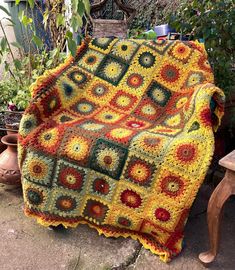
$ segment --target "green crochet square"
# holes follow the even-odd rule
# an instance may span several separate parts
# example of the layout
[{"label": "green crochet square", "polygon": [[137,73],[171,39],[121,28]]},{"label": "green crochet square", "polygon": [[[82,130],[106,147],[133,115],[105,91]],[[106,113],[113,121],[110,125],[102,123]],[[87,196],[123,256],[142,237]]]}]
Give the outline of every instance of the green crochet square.
[{"label": "green crochet square", "polygon": [[114,179],[118,180],[122,172],[123,166],[124,166],[127,155],[127,149],[119,145],[102,139],[98,139],[94,148],[93,149],[90,161],[90,168],[91,168],[96,171],[100,172],[109,176],[113,178]]},{"label": "green crochet square", "polygon": [[116,86],[125,74],[128,68],[128,64],[125,63],[115,58],[108,55],[103,59],[103,60],[97,70],[95,75],[108,82]]}]

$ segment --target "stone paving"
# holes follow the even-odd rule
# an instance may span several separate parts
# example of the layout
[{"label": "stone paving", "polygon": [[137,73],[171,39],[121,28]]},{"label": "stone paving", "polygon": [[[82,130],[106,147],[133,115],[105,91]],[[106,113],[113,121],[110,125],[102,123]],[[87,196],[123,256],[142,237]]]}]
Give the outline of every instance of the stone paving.
[{"label": "stone paving", "polygon": [[[58,270],[62,269],[69,270],[162,270],[172,269],[183,270],[205,269],[197,258],[199,253],[206,250],[208,246],[206,215],[205,211],[211,191],[207,186],[203,186],[197,197],[192,209],[185,231],[185,247],[181,254],[170,263],[166,264],[160,261],[159,258],[143,248],[137,241],[121,238],[115,239],[98,236],[95,230],[90,229],[88,226],[82,225],[75,229],[61,230],[56,232],[38,225],[34,219],[25,217],[22,211],[23,203],[21,190],[4,186],[0,186],[0,270]],[[234,254],[235,246],[235,201],[232,197],[226,204],[222,228],[222,233],[221,250],[216,260],[209,268],[213,270],[235,270],[235,258]]]}]

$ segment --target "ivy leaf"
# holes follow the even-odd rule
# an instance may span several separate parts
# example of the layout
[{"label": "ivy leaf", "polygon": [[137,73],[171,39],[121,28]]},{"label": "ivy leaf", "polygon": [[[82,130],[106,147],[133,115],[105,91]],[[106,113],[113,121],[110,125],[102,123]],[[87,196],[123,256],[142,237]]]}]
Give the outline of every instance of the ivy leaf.
[{"label": "ivy leaf", "polygon": [[68,47],[73,57],[77,56],[76,55],[77,45],[75,41],[72,39],[70,38],[66,41],[68,41]]},{"label": "ivy leaf", "polygon": [[0,44],[0,48],[2,52],[6,52],[5,51],[7,47],[7,41],[5,37],[4,36],[1,40]]},{"label": "ivy leaf", "polygon": [[80,0],[71,0],[72,11],[75,11],[75,13],[78,9],[78,1]]},{"label": "ivy leaf", "polygon": [[77,13],[76,17],[75,14],[71,19],[71,26],[74,32],[77,32],[79,27],[82,27],[83,23],[82,19]]},{"label": "ivy leaf", "polygon": [[85,7],[84,3],[81,1],[80,1],[78,5],[77,10],[78,14],[82,17],[84,15]]},{"label": "ivy leaf", "polygon": [[16,59],[14,60],[14,64],[16,68],[16,69],[20,70],[22,66],[20,60]]},{"label": "ivy leaf", "polygon": [[0,9],[9,16],[11,16],[11,15],[7,9],[1,5],[0,4]]},{"label": "ivy leaf", "polygon": [[65,19],[63,15],[62,14],[58,14],[56,17],[56,27],[59,28],[59,26],[62,26],[60,25],[65,26]]},{"label": "ivy leaf", "polygon": [[28,0],[28,2],[30,6],[31,9],[35,8],[34,7],[34,0]]},{"label": "ivy leaf", "polygon": [[83,0],[84,6],[85,6],[85,10],[88,15],[90,14],[90,4],[89,0]]},{"label": "ivy leaf", "polygon": [[72,39],[73,37],[73,35],[71,31],[67,31],[65,37],[68,39]]},{"label": "ivy leaf", "polygon": [[34,35],[33,34],[32,40],[36,45],[37,47],[41,49],[43,46],[43,42],[42,41],[38,36]]}]

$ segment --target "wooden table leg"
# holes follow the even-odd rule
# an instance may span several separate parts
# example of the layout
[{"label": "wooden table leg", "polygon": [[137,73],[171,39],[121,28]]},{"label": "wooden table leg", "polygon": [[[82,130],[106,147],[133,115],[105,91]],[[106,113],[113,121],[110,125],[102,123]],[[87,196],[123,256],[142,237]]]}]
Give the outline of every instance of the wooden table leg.
[{"label": "wooden table leg", "polygon": [[207,213],[207,218],[209,234],[210,247],[209,251],[200,254],[199,257],[200,261],[204,263],[204,264],[208,264],[212,262],[215,258],[217,254],[219,245],[220,229],[222,213],[223,206],[226,201],[231,195],[235,193],[235,174],[232,170],[227,169],[225,176],[218,186],[217,186],[212,195],[209,201]]}]

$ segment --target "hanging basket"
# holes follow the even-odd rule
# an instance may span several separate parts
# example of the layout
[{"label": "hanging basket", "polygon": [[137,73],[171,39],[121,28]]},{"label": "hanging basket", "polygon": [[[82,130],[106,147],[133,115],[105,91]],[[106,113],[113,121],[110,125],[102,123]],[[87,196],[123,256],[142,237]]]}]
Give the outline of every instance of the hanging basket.
[{"label": "hanging basket", "polygon": [[[135,9],[127,5],[122,3],[122,0],[114,0],[115,4],[116,3],[120,10],[121,10],[125,13],[125,17],[123,20],[105,19],[95,19],[91,17],[90,16],[91,23],[93,27],[93,37],[97,38],[100,37],[115,37],[126,38],[127,36],[128,28],[130,24],[134,18],[136,11]],[[106,4],[107,0],[103,0],[99,3],[91,5],[91,13],[99,11],[105,4]]]}]

